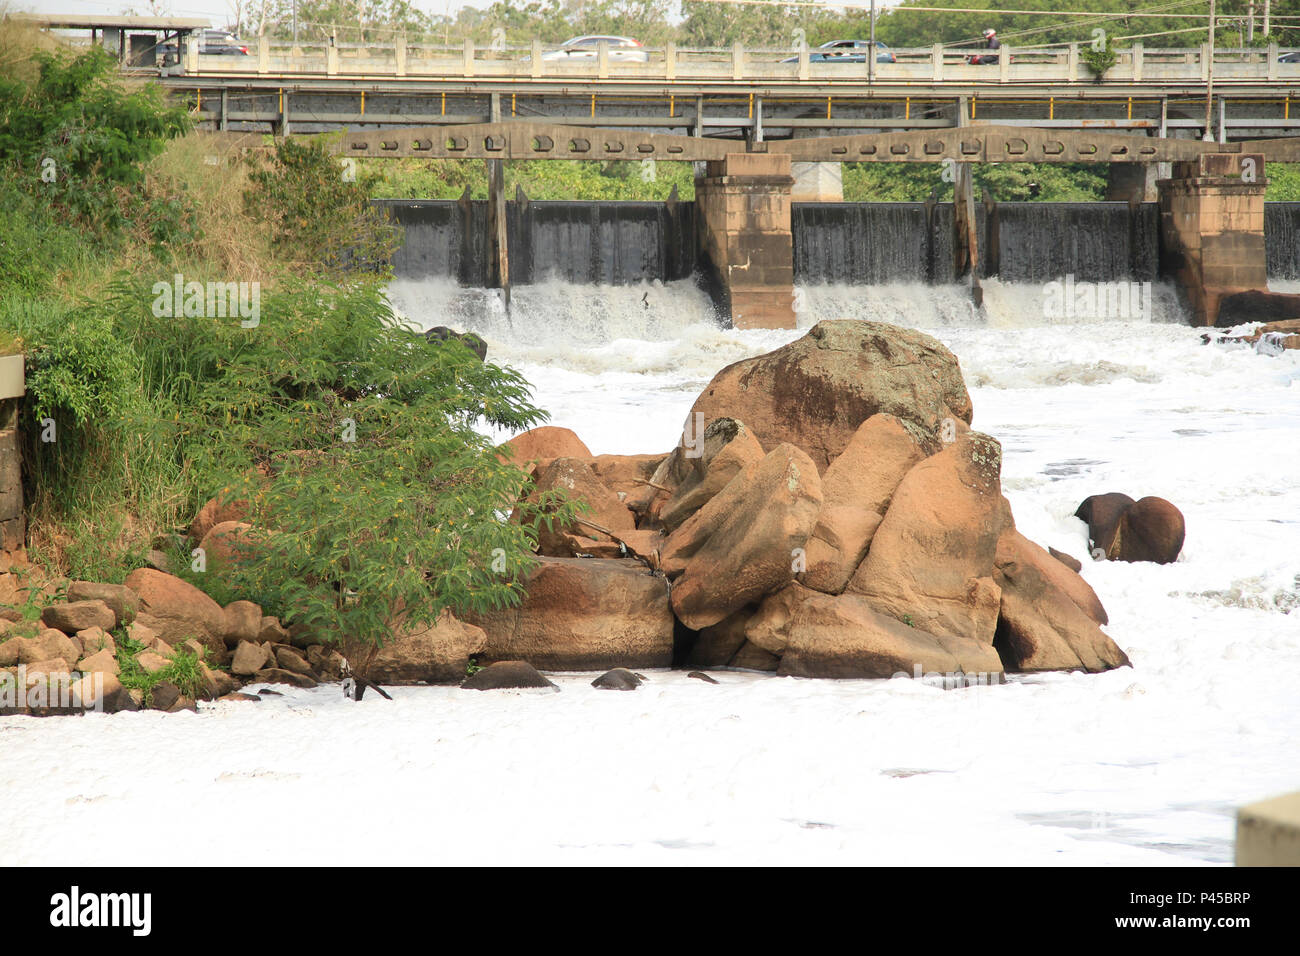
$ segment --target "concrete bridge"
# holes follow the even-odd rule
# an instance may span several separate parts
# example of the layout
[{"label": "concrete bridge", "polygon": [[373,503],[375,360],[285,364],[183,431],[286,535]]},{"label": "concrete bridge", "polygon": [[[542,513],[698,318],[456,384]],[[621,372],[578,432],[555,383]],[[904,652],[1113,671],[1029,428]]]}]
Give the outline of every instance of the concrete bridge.
[{"label": "concrete bridge", "polygon": [[161,81],[188,101],[202,119],[221,129],[315,132],[337,128],[457,125],[509,118],[599,126],[630,127],[758,141],[835,132],[937,128],[984,122],[1042,128],[1146,129],[1160,136],[1204,137],[1207,127],[1215,139],[1285,135],[1300,126],[1300,63],[1285,62],[1282,48],[1145,50],[1141,44],[1117,52],[1118,61],[1098,83],[1077,47],[1003,49],[999,64],[968,65],[968,52],[939,46],[925,50],[896,50],[896,64],[811,62],[807,50],[648,50],[646,63],[621,62],[604,50],[592,58],[548,61],[539,43],[527,49],[409,48],[399,42],[385,49],[335,45],[276,48],[267,42],[251,56],[200,56],[190,48],[178,67],[165,69]]}]

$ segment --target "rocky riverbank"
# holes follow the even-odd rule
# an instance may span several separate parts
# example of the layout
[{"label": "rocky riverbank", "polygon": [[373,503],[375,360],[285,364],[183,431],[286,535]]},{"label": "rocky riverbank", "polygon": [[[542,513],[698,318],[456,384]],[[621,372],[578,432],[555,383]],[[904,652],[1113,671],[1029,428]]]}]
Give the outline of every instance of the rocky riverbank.
[{"label": "rocky riverbank", "polygon": [[[308,686],[352,675],[376,684],[457,683],[477,664],[520,660],[547,671],[683,666],[699,669],[735,667],[801,677],[876,678],[937,672],[961,680],[998,681],[1004,673],[1058,670],[1104,671],[1129,662],[1103,629],[1107,611],[1068,555],[1053,555],[1019,533],[1001,486],[1001,448],[996,439],[971,429],[972,407],[956,357],[926,333],[866,321],[825,321],[785,347],[723,368],[695,400],[678,446],[668,453],[594,456],[572,430],[545,426],[517,436],[500,449],[521,467],[520,499],[538,502],[557,489],[586,504],[581,518],[538,528],[537,562],[524,583],[528,595],[518,607],[458,618],[446,612],[431,628],[410,629],[395,621],[392,638],[369,660],[349,660],[302,628],[286,627],[248,600],[221,606],[200,589],[158,568],[139,568],[120,586],[76,582],[33,623],[12,612],[0,625],[0,665],[29,688],[57,676],[95,683],[78,686],[78,698],[106,709],[193,709],[196,700],[239,696],[245,684]],[[257,537],[242,506],[212,500],[200,511],[189,531],[216,571]],[[187,681],[154,681],[146,693],[122,685],[122,666],[154,673],[181,668]],[[112,634],[124,634],[125,656]]]}]

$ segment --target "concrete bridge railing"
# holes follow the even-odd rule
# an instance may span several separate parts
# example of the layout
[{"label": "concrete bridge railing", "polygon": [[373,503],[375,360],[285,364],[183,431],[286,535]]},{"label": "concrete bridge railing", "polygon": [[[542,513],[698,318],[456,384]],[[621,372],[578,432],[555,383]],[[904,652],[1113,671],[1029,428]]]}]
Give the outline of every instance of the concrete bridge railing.
[{"label": "concrete bridge railing", "polygon": [[[389,44],[319,43],[294,46],[270,41],[253,46],[249,56],[201,56],[191,44],[180,65],[166,70],[194,77],[239,75],[372,77],[507,78],[519,80],[560,78],[672,81],[783,81],[816,84],[872,79],[880,84],[939,83],[972,84],[1093,83],[1096,79],[1076,45],[1054,48],[1003,48],[997,64],[971,65],[966,59],[977,51],[941,47],[894,50],[896,63],[813,62],[808,51],[749,49],[738,43],[728,50],[646,49],[646,62],[627,62],[603,45],[593,57],[544,60],[546,50],[539,41],[527,48],[476,47],[471,40],[456,48],[404,44],[401,40]],[[1281,62],[1285,51],[1275,44],[1266,48],[1147,49],[1139,44],[1117,51],[1117,63],[1105,73],[1105,83],[1197,85],[1213,77],[1216,83],[1300,80],[1300,63]]]}]

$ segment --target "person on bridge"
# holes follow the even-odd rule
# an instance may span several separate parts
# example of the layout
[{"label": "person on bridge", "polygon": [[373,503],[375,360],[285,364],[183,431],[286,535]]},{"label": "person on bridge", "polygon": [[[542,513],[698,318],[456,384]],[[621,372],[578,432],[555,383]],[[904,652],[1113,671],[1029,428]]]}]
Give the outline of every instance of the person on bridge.
[{"label": "person on bridge", "polygon": [[[983,34],[985,41],[986,49],[996,51],[1000,49],[1000,41],[997,39],[995,30],[991,28],[985,30]],[[972,57],[971,62],[975,64],[995,64],[999,62],[999,55],[995,53],[991,54],[980,55]]]}]

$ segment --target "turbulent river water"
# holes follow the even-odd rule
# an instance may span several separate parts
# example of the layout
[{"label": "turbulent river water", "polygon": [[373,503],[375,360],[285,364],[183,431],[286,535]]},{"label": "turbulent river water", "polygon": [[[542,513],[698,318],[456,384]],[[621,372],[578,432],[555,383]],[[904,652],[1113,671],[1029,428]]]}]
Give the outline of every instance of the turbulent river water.
[{"label": "turbulent river water", "polygon": [[[1108,629],[1134,666],[1096,676],[1057,674],[1016,677],[1003,686],[945,690],[915,681],[806,681],[735,672],[716,688],[663,671],[634,694],[604,694],[589,687],[590,676],[559,677],[561,695],[478,695],[447,688],[397,688],[394,701],[345,702],[334,686],[294,692],[258,705],[218,705],[193,716],[119,715],[60,721],[0,720],[6,767],[0,797],[6,820],[0,862],[113,863],[120,849],[85,837],[164,803],[186,813],[150,815],[152,839],[137,847],[166,864],[177,841],[208,863],[253,862],[221,832],[191,823],[328,803],[359,837],[348,845],[367,862],[643,862],[1219,864],[1231,862],[1235,807],[1299,787],[1300,576],[1300,351],[1269,358],[1248,348],[1209,346],[1181,320],[1170,289],[1157,286],[1143,317],[1093,320],[1049,318],[1043,286],[988,283],[981,313],[955,285],[809,286],[799,290],[801,328],[823,318],[869,318],[928,330],[957,354],[973,397],[975,427],[1001,440],[1004,485],[1021,531],[1077,557],[1112,617]],[[534,385],[536,402],[599,454],[667,451],[675,443],[693,398],[719,368],[803,333],[721,330],[692,282],[606,287],[546,283],[516,287],[508,316],[495,294],[438,281],[397,281],[393,301],[413,324],[474,328],[488,340],[490,359],[517,367]],[[1087,562],[1085,527],[1071,515],[1084,496],[1109,491],[1168,497],[1187,515],[1184,555],[1171,566]],[[335,842],[291,828],[276,836],[276,861],[335,862]]]}]

